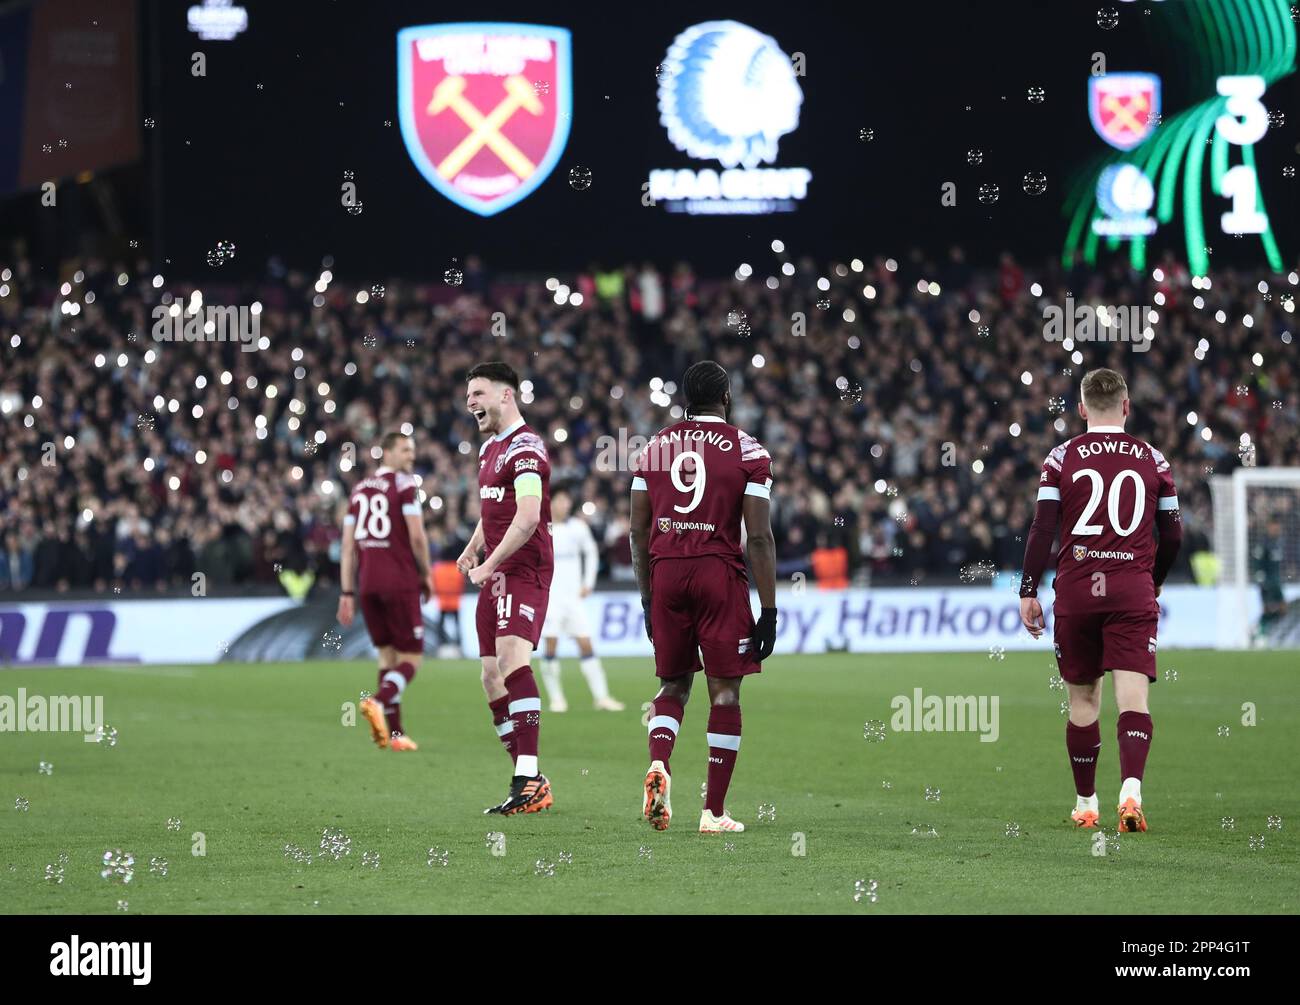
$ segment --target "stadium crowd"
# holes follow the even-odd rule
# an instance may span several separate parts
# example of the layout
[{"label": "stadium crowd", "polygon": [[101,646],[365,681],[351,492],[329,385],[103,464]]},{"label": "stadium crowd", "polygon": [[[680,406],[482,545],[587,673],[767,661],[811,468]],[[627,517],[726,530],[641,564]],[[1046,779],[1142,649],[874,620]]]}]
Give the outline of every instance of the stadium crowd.
[{"label": "stadium crowd", "polygon": [[[214,266],[199,281],[159,273],[150,263],[86,259],[53,276],[36,274],[21,254],[0,263],[0,590],[188,591],[197,570],[211,589],[274,584],[285,571],[327,582],[336,577],[339,506],[383,431],[406,426],[415,434],[433,557],[456,557],[477,520],[477,433],[464,408],[464,373],[475,361],[504,358],[526,379],[523,414],[548,439],[554,484],[570,485],[601,546],[602,579],[628,580],[628,469],[634,438],[647,436],[681,416],[675,381],[695,359],[714,357],[732,372],[733,422],[755,435],[774,456],[773,520],[782,576],[804,573],[823,583],[955,582],[975,568],[1016,571],[1032,511],[1039,467],[1050,448],[1084,427],[1074,410],[1084,370],[1106,364],[1127,374],[1134,408],[1128,429],[1160,448],[1173,464],[1187,537],[1174,578],[1189,578],[1188,556],[1209,546],[1211,510],[1207,475],[1243,464],[1300,465],[1300,396],[1293,346],[1295,277],[1225,269],[1204,289],[1171,260],[1137,274],[1119,262],[1100,268],[1020,265],[1007,255],[995,269],[971,268],[956,249],[941,257],[819,265],[782,256],[724,278],[700,278],[686,265],[589,269],[565,278],[493,276],[473,257],[446,277],[378,283],[288,269],[274,260],[255,281]],[[1155,311],[1148,352],[1124,343],[1048,341],[1043,310],[1075,302]],[[250,306],[266,348],[247,352],[238,343],[155,341],[153,308],[196,305]]]}]

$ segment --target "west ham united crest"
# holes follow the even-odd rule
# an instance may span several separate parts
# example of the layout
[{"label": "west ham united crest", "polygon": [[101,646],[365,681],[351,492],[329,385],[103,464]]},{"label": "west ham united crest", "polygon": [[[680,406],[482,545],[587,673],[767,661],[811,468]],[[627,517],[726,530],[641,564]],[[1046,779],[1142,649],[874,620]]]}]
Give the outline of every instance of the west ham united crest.
[{"label": "west ham united crest", "polygon": [[668,517],[658,517],[658,528],[661,533],[668,533],[671,528],[671,519]]},{"label": "west ham united crest", "polygon": [[531,194],[550,175],[567,142],[571,118],[572,90],[570,32],[558,27],[502,23],[465,23],[414,26],[398,31],[399,116],[403,138],[414,164],[435,189],[458,205],[483,216],[498,214]]},{"label": "west ham united crest", "polygon": [[1148,73],[1117,73],[1089,78],[1089,111],[1090,119],[1098,135],[1110,145],[1122,151],[1132,150],[1146,140],[1154,130],[1160,111],[1161,86],[1159,77]]},{"label": "west ham united crest", "polygon": [[1076,561],[1081,561],[1086,557],[1087,549],[1085,545],[1073,545],[1073,556]]}]

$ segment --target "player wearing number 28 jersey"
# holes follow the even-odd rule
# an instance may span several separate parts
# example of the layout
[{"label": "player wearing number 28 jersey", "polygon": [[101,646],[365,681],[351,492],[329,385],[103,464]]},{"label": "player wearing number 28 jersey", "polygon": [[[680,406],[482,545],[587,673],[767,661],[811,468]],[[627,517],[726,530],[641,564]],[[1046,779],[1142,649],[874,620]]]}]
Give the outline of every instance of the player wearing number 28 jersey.
[{"label": "player wearing number 28 jersey", "polygon": [[398,751],[414,751],[417,745],[402,732],[401,695],[418,670],[423,648],[422,600],[427,599],[429,571],[428,547],[412,469],[415,455],[412,440],[403,433],[387,433],[382,442],[382,465],[371,475],[361,480],[352,491],[344,521],[340,572],[342,590],[337,617],[346,628],[354,618],[354,592],[358,593],[366,626],[379,655],[378,685],[375,695],[362,701],[358,709],[370,724],[375,744]]},{"label": "player wearing number 28 jersey", "polygon": [[[654,829],[665,830],[671,817],[669,760],[702,652],[709,693],[707,796],[699,827],[702,833],[737,832],[745,828],[726,813],[724,801],[741,742],[739,685],[773,651],[776,629],[774,549],[769,517],[771,457],[757,440],[728,422],[731,400],[727,372],[713,361],[691,365],[683,379],[686,418],[654,435],[633,465],[630,517],[632,554],[661,686],[649,724],[650,768],[645,778],[643,813]],[[748,580],[740,543],[742,519],[748,536],[748,550],[762,610],[757,624],[752,615]]]},{"label": "player wearing number 28 jersey", "polygon": [[1141,781],[1153,734],[1147,703],[1149,681],[1155,680],[1159,591],[1182,542],[1178,501],[1168,462],[1153,446],[1123,431],[1130,405],[1124,378],[1113,370],[1098,369],[1083,377],[1080,411],[1088,430],[1051,450],[1041,469],[1035,518],[1027,542],[1021,589],[1022,621],[1036,639],[1046,627],[1036,593],[1059,525],[1060,539],[1054,588],[1054,639],[1058,668],[1069,689],[1070,711],[1066,740],[1078,796],[1073,819],[1080,827],[1094,827],[1098,819],[1095,777],[1100,738],[1098,718],[1103,675],[1110,671],[1116,693],[1121,777],[1120,828],[1146,831],[1141,805]]}]

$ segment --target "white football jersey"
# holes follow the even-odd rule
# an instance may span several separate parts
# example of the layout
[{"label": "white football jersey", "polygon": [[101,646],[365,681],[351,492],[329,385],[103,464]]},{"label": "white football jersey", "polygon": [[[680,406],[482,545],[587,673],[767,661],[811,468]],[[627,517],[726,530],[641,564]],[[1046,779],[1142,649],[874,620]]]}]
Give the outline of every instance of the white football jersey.
[{"label": "white football jersey", "polygon": [[598,549],[590,529],[584,521],[577,517],[572,516],[563,522],[553,521],[551,527],[554,566],[551,584],[551,596],[558,598],[577,598],[580,588],[594,588],[598,567]]}]

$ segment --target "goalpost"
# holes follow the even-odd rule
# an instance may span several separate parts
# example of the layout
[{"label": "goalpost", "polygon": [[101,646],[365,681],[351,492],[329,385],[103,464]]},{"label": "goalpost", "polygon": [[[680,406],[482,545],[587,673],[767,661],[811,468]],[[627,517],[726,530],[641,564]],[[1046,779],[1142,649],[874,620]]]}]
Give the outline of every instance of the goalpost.
[{"label": "goalpost", "polygon": [[1300,646],[1300,600],[1300,468],[1242,468],[1229,475],[1217,475],[1211,479],[1214,525],[1214,551],[1220,565],[1219,618],[1221,645],[1227,648],[1247,648],[1254,644],[1272,647]]}]

